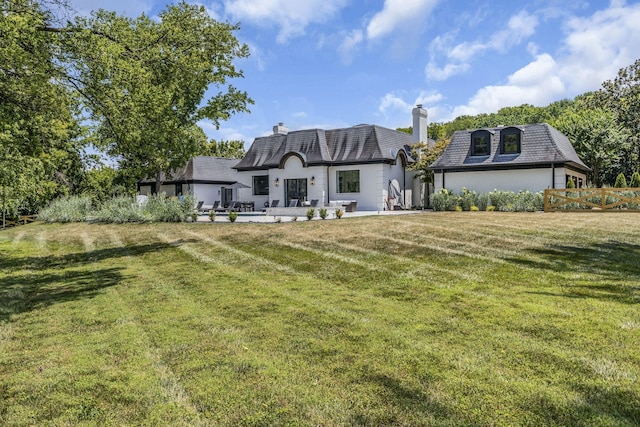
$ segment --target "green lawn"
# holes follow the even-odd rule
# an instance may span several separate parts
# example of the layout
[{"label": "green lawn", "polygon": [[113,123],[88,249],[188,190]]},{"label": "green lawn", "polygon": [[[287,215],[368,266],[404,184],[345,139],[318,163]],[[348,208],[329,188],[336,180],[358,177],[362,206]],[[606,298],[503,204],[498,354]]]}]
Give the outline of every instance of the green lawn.
[{"label": "green lawn", "polygon": [[0,425],[205,425],[219,426],[323,425],[509,425],[624,426],[640,425],[640,214],[518,214],[470,212],[360,218],[276,224],[227,224],[57,225],[33,224],[0,231]]}]

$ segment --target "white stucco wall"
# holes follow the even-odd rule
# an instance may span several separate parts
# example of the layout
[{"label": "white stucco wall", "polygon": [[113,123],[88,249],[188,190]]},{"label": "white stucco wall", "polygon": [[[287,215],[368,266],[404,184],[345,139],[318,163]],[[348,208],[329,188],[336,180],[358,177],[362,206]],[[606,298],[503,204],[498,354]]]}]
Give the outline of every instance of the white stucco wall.
[{"label": "white stucco wall", "polygon": [[[405,197],[405,204],[407,208],[412,206],[414,175],[414,171],[406,171],[399,160],[396,165],[376,164],[329,166],[316,166],[304,167],[302,162],[297,156],[290,156],[286,161],[283,169],[271,169],[267,171],[244,171],[238,172],[238,180],[248,185],[252,185],[254,175],[262,175],[269,174],[269,196],[254,196],[251,188],[240,190],[240,199],[245,200],[251,200],[255,202],[256,209],[262,208],[266,201],[270,204],[274,200],[279,200],[279,207],[285,207],[285,180],[290,179],[307,179],[307,201],[319,199],[319,208],[331,201],[342,200],[357,200],[357,210],[386,210],[386,199],[389,180],[397,180],[402,191],[402,186],[406,184]],[[360,191],[356,193],[337,193],[337,171],[358,170],[360,178]],[[274,185],[277,179],[280,185]],[[311,185],[312,177],[315,184]]]},{"label": "white stucco wall", "polygon": [[[542,191],[548,188],[565,188],[566,174],[582,177],[586,183],[586,174],[570,171],[562,167],[556,167],[554,172],[551,168],[512,170],[486,171],[454,172],[445,172],[444,177],[444,184],[447,189],[459,193],[464,188],[481,193],[491,192],[495,189],[500,190],[517,192],[523,190],[528,190],[534,192]],[[435,192],[443,188],[443,173],[435,173]]]}]

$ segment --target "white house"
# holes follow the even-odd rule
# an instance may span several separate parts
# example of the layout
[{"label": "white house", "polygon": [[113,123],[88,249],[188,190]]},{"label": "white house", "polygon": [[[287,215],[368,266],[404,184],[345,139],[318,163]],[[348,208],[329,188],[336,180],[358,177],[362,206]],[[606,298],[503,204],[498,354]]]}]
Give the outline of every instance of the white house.
[{"label": "white house", "polygon": [[513,191],[528,190],[534,192],[541,191],[547,188],[565,188],[570,177],[579,188],[586,184],[586,174],[591,170],[579,158],[567,137],[547,123],[516,126],[488,128],[455,132],[449,145],[438,159],[428,167],[435,172],[434,185],[436,191],[445,188],[459,193],[463,187],[480,193],[491,191],[495,189]]},{"label": "white house", "polygon": [[[238,200],[238,175],[233,166],[238,163],[238,159],[219,158],[206,156],[200,156],[190,159],[184,168],[179,168],[168,176],[161,174],[162,183],[159,192],[164,192],[169,196],[178,196],[182,194],[193,193],[197,201],[202,201],[208,205],[212,205],[214,201],[220,200],[222,205],[228,204],[232,200]],[[138,182],[138,194],[148,195],[152,193],[155,179],[144,179]]]},{"label": "white house", "polygon": [[358,210],[382,210],[394,208],[409,208],[415,203],[413,190],[418,180],[414,180],[415,173],[406,168],[413,162],[410,145],[418,140],[420,135],[426,135],[427,111],[418,106],[414,111],[414,136],[394,130],[374,125],[360,125],[348,128],[327,130],[319,129],[290,131],[281,123],[274,127],[272,135],[256,138],[244,157],[234,168],[237,172],[239,181],[250,184],[251,188],[239,190],[241,199],[255,201],[256,207],[270,205],[277,200],[280,207],[289,206],[291,200],[296,198],[299,202],[318,200],[318,206],[355,200]]}]

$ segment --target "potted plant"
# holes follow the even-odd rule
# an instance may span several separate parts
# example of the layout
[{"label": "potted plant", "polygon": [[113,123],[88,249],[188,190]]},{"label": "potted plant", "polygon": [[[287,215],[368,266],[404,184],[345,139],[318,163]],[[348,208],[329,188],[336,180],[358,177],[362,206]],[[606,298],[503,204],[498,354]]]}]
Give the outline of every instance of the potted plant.
[{"label": "potted plant", "polygon": [[215,210],[211,209],[210,211],[209,209],[209,218],[211,222],[214,222],[215,220],[216,214]]}]

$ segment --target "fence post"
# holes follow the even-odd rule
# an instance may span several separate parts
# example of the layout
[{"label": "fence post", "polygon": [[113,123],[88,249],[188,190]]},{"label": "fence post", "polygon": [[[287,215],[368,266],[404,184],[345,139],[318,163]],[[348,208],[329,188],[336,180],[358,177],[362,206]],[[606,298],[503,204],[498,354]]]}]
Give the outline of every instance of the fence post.
[{"label": "fence post", "polygon": [[603,212],[606,208],[606,193],[604,188],[601,188],[601,195],[602,199],[601,201],[601,205]]}]

